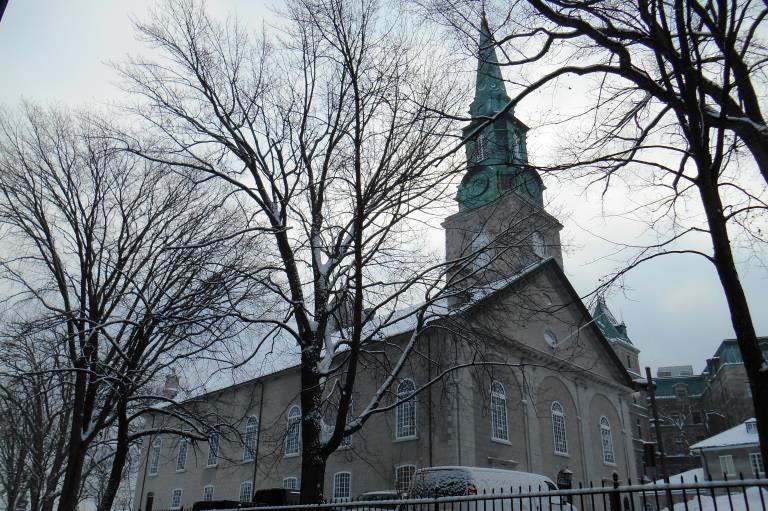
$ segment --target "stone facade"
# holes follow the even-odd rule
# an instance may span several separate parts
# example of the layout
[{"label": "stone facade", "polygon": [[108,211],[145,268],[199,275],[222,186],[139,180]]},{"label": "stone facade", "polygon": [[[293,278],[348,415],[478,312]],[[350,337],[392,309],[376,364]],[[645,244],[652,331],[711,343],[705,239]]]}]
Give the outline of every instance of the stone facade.
[{"label": "stone facade", "polygon": [[[492,368],[474,367],[429,387],[415,398],[416,434],[397,439],[397,408],[374,417],[352,439],[349,448],[339,450],[330,457],[326,473],[326,495],[333,496],[335,474],[343,471],[351,473],[351,496],[374,490],[402,489],[408,485],[397,479],[399,467],[414,466],[462,465],[514,469],[545,474],[556,480],[561,470],[571,470],[575,481],[608,481],[616,471],[622,480],[637,478],[630,414],[632,392],[628,376],[584,307],[574,303],[553,313],[539,313],[512,320],[509,312],[532,302],[533,290],[546,289],[550,299],[556,289],[569,289],[558,263],[550,258],[489,301],[474,308],[463,320],[476,325],[476,332],[486,340],[484,359],[506,363]],[[178,463],[183,441],[175,434],[162,434],[146,439],[136,497],[146,511],[147,495],[152,494],[154,508],[170,508],[173,490],[182,489],[181,503],[186,507],[201,499],[204,487],[213,486],[213,499],[239,499],[241,483],[255,483],[254,488],[281,487],[287,478],[299,478],[301,457],[285,453],[289,413],[298,400],[299,368],[294,367],[190,400],[185,405],[233,427],[220,435],[218,459],[208,467],[210,444],[204,441],[190,442],[183,468]],[[420,386],[444,366],[453,364],[465,355],[440,353],[441,348],[461,346],[444,337],[436,336],[428,342],[431,364],[412,360],[401,376]],[[506,435],[495,435],[491,388],[497,383],[503,387]],[[383,377],[368,369],[361,377],[354,402],[365,403]],[[244,461],[246,421],[253,416],[259,423],[255,460]],[[565,433],[565,448],[556,449],[552,411],[555,401],[561,407]],[[604,417],[609,425],[612,453],[603,452],[604,433],[599,422]],[[156,413],[152,427],[180,428],[179,424]],[[153,443],[161,439],[158,469],[153,471]],[[562,340],[555,348],[547,341],[546,330]]]}]

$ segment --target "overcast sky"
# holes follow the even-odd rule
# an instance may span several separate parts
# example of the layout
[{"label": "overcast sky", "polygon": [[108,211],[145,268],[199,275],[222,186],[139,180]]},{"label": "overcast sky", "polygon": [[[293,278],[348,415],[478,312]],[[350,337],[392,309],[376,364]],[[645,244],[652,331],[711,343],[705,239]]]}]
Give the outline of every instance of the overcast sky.
[{"label": "overcast sky", "polygon": [[[10,0],[0,27],[0,105],[13,108],[22,99],[73,107],[107,104],[121,99],[115,84],[116,76],[107,63],[122,60],[126,54],[145,51],[134,38],[131,16],[144,17],[153,2],[146,0],[116,1],[92,0]],[[626,322],[631,339],[641,350],[641,363],[650,366],[690,364],[699,372],[723,338],[733,337],[726,305],[714,268],[700,256],[665,256],[635,270],[625,279],[625,292],[609,295],[608,302],[615,315]],[[613,248],[605,239],[628,242],[640,234],[643,226],[636,222],[602,217],[600,196],[597,190],[585,195],[576,186],[547,181],[546,199],[565,226],[563,236],[567,245],[565,257],[566,272],[580,293],[590,292],[600,277],[614,268],[618,260],[610,257]],[[768,335],[768,272],[744,252],[737,252],[742,281],[747,290],[758,335]],[[534,158],[550,158],[557,145],[551,130],[535,128],[540,112],[557,106],[558,97],[539,96],[517,109],[517,116],[533,128],[529,136],[529,148]],[[262,0],[217,0],[208,3],[214,14],[233,14],[257,31],[271,12]],[[627,200],[618,192],[607,197],[608,206]],[[441,232],[435,232],[432,237],[436,246],[441,244]]]}]

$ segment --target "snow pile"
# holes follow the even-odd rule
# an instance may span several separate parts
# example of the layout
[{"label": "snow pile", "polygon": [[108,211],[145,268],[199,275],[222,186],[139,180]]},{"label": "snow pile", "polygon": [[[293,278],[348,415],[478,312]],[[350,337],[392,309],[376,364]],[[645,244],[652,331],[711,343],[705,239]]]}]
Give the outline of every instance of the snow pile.
[{"label": "snow pile", "polygon": [[[669,477],[669,481],[671,484],[700,482],[705,481],[705,477],[703,468],[695,468]],[[655,485],[667,484],[662,478],[650,484]]]},{"label": "snow pile", "polygon": [[[768,504],[768,490],[755,487],[750,487],[744,492],[739,489],[732,489],[730,495],[726,494],[719,495],[714,498],[710,495],[705,495],[703,491],[700,499],[695,497],[685,502],[681,502],[674,505],[673,511],[716,511],[720,510],[737,511],[752,511],[764,509],[766,504]],[[660,511],[669,511],[666,507]]]}]

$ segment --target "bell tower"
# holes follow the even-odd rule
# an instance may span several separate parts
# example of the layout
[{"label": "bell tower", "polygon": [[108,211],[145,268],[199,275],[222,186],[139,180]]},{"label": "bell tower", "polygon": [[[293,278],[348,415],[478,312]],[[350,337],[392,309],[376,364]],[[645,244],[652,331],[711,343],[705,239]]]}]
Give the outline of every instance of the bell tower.
[{"label": "bell tower", "polygon": [[467,166],[456,196],[459,212],[445,219],[447,260],[454,263],[449,278],[458,287],[467,287],[479,282],[490,282],[512,276],[529,265],[544,258],[552,257],[563,267],[559,232],[563,226],[544,209],[543,192],[544,186],[540,176],[528,163],[526,140],[527,126],[514,116],[501,71],[489,25],[483,13],[478,41],[478,59],[474,97],[469,110],[472,119],[463,129]]}]

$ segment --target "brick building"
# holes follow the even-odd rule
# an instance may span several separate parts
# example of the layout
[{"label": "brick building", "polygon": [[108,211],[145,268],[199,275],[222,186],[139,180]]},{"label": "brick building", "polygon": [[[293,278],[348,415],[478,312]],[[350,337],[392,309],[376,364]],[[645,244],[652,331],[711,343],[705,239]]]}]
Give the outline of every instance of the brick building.
[{"label": "brick building", "polygon": [[[695,375],[692,366],[659,367],[655,380],[657,401],[660,418],[660,427],[670,473],[678,473],[701,465],[701,458],[690,450],[693,445],[725,430],[740,425],[755,414],[746,373],[736,340],[727,338],[719,345],[712,358],[707,360],[704,371]],[[768,361],[768,338],[761,336],[760,341],[764,355]],[[651,437],[655,440],[655,430]]]}]

